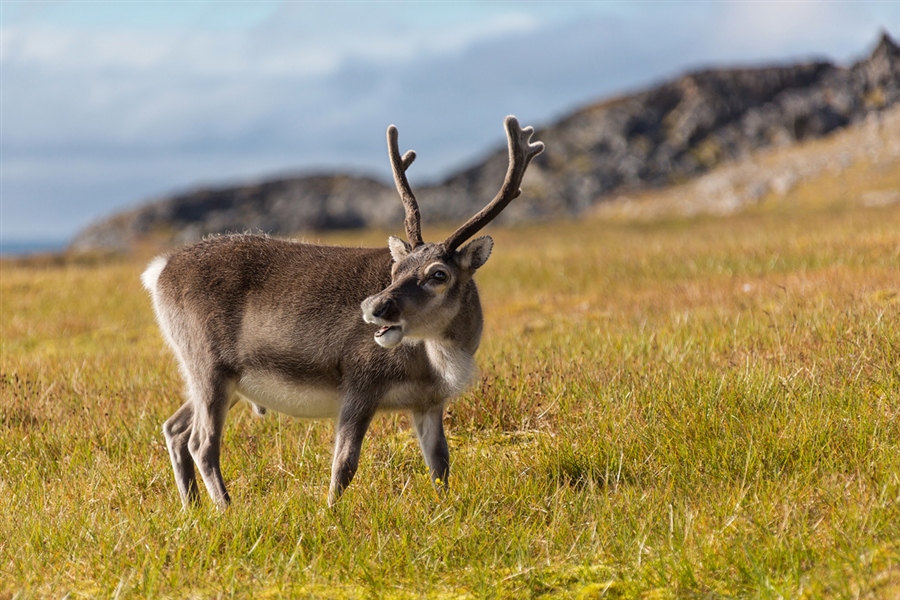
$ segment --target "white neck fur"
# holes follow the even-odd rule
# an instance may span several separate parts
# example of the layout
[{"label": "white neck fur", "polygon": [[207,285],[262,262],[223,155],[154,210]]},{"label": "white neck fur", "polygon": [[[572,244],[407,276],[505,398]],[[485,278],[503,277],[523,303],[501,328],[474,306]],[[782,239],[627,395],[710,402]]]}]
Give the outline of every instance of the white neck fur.
[{"label": "white neck fur", "polygon": [[426,352],[431,366],[443,380],[443,391],[450,397],[456,396],[466,389],[476,374],[476,368],[474,358],[471,354],[453,344],[430,339],[425,341]]}]

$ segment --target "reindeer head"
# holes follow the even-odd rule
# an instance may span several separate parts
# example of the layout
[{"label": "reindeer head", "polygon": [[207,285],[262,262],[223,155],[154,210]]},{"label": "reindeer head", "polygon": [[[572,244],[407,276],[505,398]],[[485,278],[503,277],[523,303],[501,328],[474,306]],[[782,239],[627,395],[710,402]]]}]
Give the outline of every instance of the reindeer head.
[{"label": "reindeer head", "polygon": [[530,143],[533,127],[521,128],[514,116],[505,118],[510,160],[505,180],[498,195],[482,210],[441,243],[423,243],[421,235],[420,215],[417,202],[410,188],[405,172],[416,157],[412,150],[401,157],[399,153],[397,128],[392,125],[387,129],[388,144],[395,183],[406,211],[405,225],[409,243],[391,235],[388,242],[393,260],[391,284],[383,291],[367,298],[361,305],[365,322],[382,326],[375,334],[375,342],[386,348],[396,346],[406,337],[415,339],[438,338],[445,334],[457,316],[478,300],[471,277],[487,260],[493,247],[493,240],[488,236],[478,238],[459,249],[462,244],[495,218],[515,198],[521,193],[520,184],[530,160],[544,149],[542,142]]}]

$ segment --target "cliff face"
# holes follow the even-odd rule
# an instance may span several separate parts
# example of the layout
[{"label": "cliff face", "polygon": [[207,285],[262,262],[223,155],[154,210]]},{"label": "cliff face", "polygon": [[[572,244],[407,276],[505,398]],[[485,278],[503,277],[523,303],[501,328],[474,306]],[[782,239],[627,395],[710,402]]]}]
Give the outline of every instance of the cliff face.
[{"label": "cliff face", "polygon": [[[500,219],[506,222],[577,215],[617,193],[649,187],[659,187],[693,178],[721,163],[743,157],[758,149],[820,137],[900,103],[900,49],[885,33],[869,57],[847,68],[824,62],[750,69],[720,69],[695,72],[642,92],[588,106],[537,132],[535,138],[546,143],[546,151],[534,160],[523,183],[524,194],[507,208]],[[72,247],[125,246],[150,232],[169,234],[174,242],[189,242],[209,233],[255,230],[287,235],[298,231],[373,226],[396,226],[402,222],[402,210],[393,187],[370,179],[334,174],[275,180],[254,185],[201,190],[156,201],[134,211],[115,216],[84,231],[75,240]],[[507,167],[507,151],[499,149],[484,160],[435,186],[417,189],[424,220],[459,222],[476,212],[498,191]]]}]

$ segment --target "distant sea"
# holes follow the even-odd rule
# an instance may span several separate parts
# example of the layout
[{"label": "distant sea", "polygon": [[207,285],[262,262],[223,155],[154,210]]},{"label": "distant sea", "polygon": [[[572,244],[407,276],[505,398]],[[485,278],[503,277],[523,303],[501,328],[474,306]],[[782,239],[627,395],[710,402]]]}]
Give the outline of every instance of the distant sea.
[{"label": "distant sea", "polygon": [[38,253],[55,252],[63,250],[68,244],[68,240],[10,240],[0,239],[0,255],[6,257],[17,256],[21,256]]}]

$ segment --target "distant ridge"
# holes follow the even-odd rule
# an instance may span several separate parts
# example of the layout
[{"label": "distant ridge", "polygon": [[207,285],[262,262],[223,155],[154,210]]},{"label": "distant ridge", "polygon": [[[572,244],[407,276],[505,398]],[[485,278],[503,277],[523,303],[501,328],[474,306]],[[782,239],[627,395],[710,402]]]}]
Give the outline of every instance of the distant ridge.
[{"label": "distant ridge", "polygon": [[[759,149],[821,137],[900,103],[900,47],[884,32],[868,57],[846,68],[825,62],[755,68],[715,69],[693,72],[645,91],[589,105],[538,131],[535,138],[545,142],[547,150],[534,160],[523,184],[524,194],[507,208],[500,220],[508,222],[578,216],[618,194],[680,182],[697,177],[723,162],[737,160]],[[117,214],[82,231],[71,244],[72,249],[125,249],[146,235],[162,236],[172,243],[192,242],[206,234],[248,230],[288,235],[301,231],[377,226],[395,227],[402,223],[402,209],[392,186],[369,178],[333,173],[280,179],[235,186],[201,189],[153,201],[133,211]],[[498,149],[481,161],[434,186],[416,188],[425,221],[461,221],[480,209],[496,192],[507,167],[506,149]]]}]

